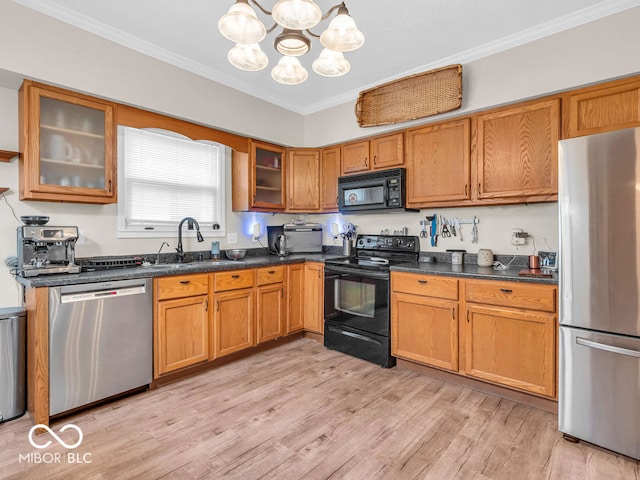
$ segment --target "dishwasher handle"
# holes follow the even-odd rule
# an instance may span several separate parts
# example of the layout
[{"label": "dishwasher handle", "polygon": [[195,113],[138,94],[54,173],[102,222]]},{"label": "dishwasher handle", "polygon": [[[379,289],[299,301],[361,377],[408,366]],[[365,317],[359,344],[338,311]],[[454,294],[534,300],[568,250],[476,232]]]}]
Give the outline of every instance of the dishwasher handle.
[{"label": "dishwasher handle", "polygon": [[136,286],[115,288],[100,290],[72,292],[73,293],[62,293],[60,296],[60,303],[66,303],[81,302],[86,301],[99,300],[107,298],[120,297],[125,296],[142,294],[146,293],[146,289],[145,285],[140,285]]}]

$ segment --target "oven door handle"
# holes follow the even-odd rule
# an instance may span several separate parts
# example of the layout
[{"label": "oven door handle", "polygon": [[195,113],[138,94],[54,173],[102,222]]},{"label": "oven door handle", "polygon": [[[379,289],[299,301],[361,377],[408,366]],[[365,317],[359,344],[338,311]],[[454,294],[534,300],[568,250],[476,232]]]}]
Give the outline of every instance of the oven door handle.
[{"label": "oven door handle", "polygon": [[353,338],[371,343],[373,343],[377,345],[381,345],[381,343],[375,339],[356,333],[343,330],[333,327],[329,326],[328,329],[333,332],[341,335],[348,336]]},{"label": "oven door handle", "polygon": [[355,268],[342,267],[330,265],[325,265],[325,274],[328,273],[349,274],[359,276],[365,278],[389,279],[389,272],[368,270]]}]

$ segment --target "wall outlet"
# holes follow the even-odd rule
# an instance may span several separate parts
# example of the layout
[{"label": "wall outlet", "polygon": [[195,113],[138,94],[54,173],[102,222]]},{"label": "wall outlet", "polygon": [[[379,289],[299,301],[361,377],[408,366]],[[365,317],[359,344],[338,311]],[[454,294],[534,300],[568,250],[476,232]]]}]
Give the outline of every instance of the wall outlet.
[{"label": "wall outlet", "polygon": [[511,244],[514,245],[518,246],[525,245],[527,241],[528,235],[528,233],[523,231],[522,229],[512,229],[511,232]]},{"label": "wall outlet", "polygon": [[227,236],[227,243],[231,245],[236,244],[237,244],[237,233],[228,233]]}]

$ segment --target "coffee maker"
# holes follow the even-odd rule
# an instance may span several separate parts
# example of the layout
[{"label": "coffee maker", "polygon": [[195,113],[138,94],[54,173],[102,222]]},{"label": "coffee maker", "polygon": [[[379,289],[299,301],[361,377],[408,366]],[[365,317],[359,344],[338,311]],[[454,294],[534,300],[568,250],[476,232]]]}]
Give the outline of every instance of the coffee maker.
[{"label": "coffee maker", "polygon": [[68,273],[77,273],[81,272],[81,267],[75,264],[75,244],[78,239],[78,227],[61,227],[28,225],[17,228],[18,265],[17,270],[18,274],[24,277],[31,277],[43,274]]}]

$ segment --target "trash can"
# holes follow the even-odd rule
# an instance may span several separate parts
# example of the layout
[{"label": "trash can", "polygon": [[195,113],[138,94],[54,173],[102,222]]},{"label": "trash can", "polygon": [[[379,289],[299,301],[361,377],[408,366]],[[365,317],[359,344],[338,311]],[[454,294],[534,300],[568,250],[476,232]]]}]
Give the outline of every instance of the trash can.
[{"label": "trash can", "polygon": [[22,308],[0,308],[0,423],[20,417],[25,413],[26,407],[26,311]]}]

